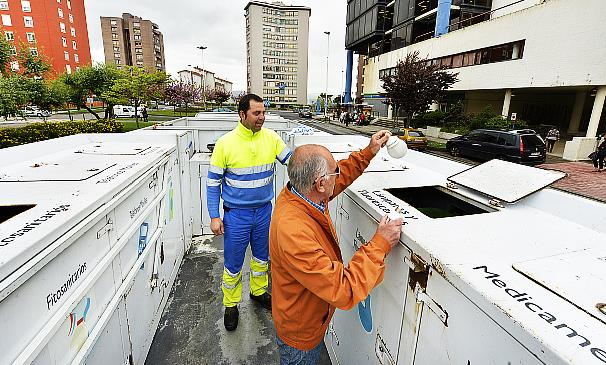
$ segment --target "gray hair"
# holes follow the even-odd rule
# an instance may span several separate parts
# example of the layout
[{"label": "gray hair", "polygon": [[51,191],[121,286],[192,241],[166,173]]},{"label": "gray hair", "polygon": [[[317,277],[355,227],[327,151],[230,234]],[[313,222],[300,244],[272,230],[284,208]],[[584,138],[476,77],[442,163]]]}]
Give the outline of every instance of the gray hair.
[{"label": "gray hair", "polygon": [[298,191],[304,194],[309,193],[318,177],[328,174],[328,162],[325,157],[317,153],[311,154],[303,153],[297,148],[289,160],[287,170],[291,185]]}]

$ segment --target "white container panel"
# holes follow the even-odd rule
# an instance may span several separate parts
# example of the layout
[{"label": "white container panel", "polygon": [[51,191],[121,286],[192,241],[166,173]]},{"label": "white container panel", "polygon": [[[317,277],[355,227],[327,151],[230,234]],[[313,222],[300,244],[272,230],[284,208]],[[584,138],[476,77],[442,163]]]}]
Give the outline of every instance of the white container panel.
[{"label": "white container panel", "polygon": [[128,327],[126,321],[125,301],[121,301],[113,313],[107,324],[97,340],[86,360],[86,365],[127,364],[130,353],[130,348],[128,334]]},{"label": "white container panel", "polygon": [[[427,287],[427,294],[448,314],[447,327],[443,322],[427,305],[423,305],[417,341],[417,347],[414,359],[414,365],[439,364],[477,364],[490,365],[513,364],[535,365],[544,364],[537,357],[477,307],[441,276],[436,272],[430,272]],[[552,361],[551,365],[561,364]],[[414,337],[414,332],[408,334]],[[560,362],[565,365],[570,362]]]},{"label": "white container panel", "polygon": [[129,334],[132,347],[132,353],[134,364],[143,364],[145,360],[148,350],[156,330],[156,317],[161,315],[161,310],[160,305],[164,296],[168,296],[170,288],[166,291],[164,285],[153,286],[151,285],[154,272],[154,266],[157,254],[160,250],[160,239],[155,242],[156,247],[150,248],[151,252],[147,256],[142,266],[136,276],[132,286],[126,295],[126,304]]},{"label": "white container panel", "polygon": [[155,208],[147,215],[139,227],[128,240],[128,241],[119,253],[119,262],[121,269],[121,275],[115,279],[117,284],[123,281],[130,271],[135,262],[149,243],[149,241],[159,227],[159,209],[161,209],[161,204],[157,204]]},{"label": "white container panel", "polygon": [[139,217],[146,208],[150,205],[161,189],[159,188],[162,184],[163,168],[157,170],[154,174],[141,184],[137,189],[115,208],[114,236],[116,240],[123,236],[125,232]]},{"label": "white container panel", "polygon": [[[110,249],[109,240],[107,233],[107,219],[104,215],[95,225],[68,247],[58,256],[48,263],[6,298],[0,302],[0,327],[4,330],[0,331],[0,363],[11,363],[48,321],[67,300]],[[112,286],[108,287],[109,292],[113,294],[113,277]]]},{"label": "white container panel", "polygon": [[66,317],[58,329],[50,339],[46,346],[50,355],[51,360],[50,364],[67,364],[71,362],[87,339],[90,333],[114,295],[115,291],[113,273],[110,266],[99,278],[91,289],[80,299],[75,307],[70,313],[66,313]]},{"label": "white container panel", "polygon": [[[339,362],[346,364],[361,363],[370,364],[379,363],[375,349],[378,336],[382,339],[383,343],[394,363],[398,355],[400,333],[408,285],[408,267],[405,263],[405,258],[410,258],[410,252],[404,245],[400,244],[395,247],[385,261],[386,269],[382,283],[373,289],[367,298],[349,311],[336,310],[333,320],[333,328],[337,338],[342,339],[338,345],[333,344],[333,348]],[[375,233],[378,225],[377,221],[364,211],[348,196],[343,194],[339,205],[340,245],[344,263],[346,266],[357,250],[371,239]]]}]

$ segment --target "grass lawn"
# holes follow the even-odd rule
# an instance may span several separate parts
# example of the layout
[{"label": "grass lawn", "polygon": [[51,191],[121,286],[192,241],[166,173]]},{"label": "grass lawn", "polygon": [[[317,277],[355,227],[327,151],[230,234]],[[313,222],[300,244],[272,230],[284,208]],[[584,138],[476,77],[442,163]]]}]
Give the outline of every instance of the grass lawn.
[{"label": "grass lawn", "polygon": [[146,123],[141,121],[139,122],[139,126],[137,129],[137,126],[136,121],[132,120],[126,120],[122,119],[116,121],[123,123],[124,127],[124,132],[128,132],[134,130],[141,128],[143,128],[154,125],[156,123],[154,122],[148,122]]},{"label": "grass lawn", "polygon": [[153,115],[160,116],[166,116],[183,117],[188,116],[192,117],[195,116],[196,112],[194,111],[189,111],[186,116],[185,112],[175,112],[172,110],[158,110],[148,109],[148,115],[151,116],[155,116]]}]

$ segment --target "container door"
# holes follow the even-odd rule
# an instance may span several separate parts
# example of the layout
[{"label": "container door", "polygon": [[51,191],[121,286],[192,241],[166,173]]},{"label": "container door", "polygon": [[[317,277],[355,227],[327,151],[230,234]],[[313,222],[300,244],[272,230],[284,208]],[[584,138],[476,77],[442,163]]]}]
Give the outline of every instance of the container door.
[{"label": "container door", "polygon": [[[408,267],[405,263],[405,258],[410,256],[409,250],[404,245],[398,245],[392,251],[386,261],[387,269],[382,283],[371,291],[368,297],[349,311],[337,310],[333,319],[333,329],[338,342],[332,344],[339,362],[343,364],[353,364],[357,363],[372,364],[395,364],[398,355],[400,333],[407,290],[408,274]],[[341,230],[339,239],[344,262],[346,266],[360,246],[366,244],[373,236],[379,223],[364,211],[346,194],[342,194],[340,221]]]},{"label": "container door", "polygon": [[86,359],[86,364],[91,365],[100,364],[98,365],[113,364],[129,364],[128,359],[131,353],[126,316],[126,309],[124,301],[121,300],[98,339],[94,345]]},{"label": "container door", "polygon": [[191,181],[190,160],[194,153],[194,149],[191,130],[183,135],[178,136],[178,146],[180,146],[179,157],[180,170],[181,200],[181,206],[185,245],[184,250],[187,251],[192,240],[193,224],[191,213],[192,196]]},{"label": "container door", "polygon": [[414,360],[414,364],[420,365],[433,364],[467,364],[472,365],[522,364],[526,365],[543,364],[535,355],[530,352],[521,344],[435,271],[430,273],[427,285],[426,296],[422,302],[421,317]]}]

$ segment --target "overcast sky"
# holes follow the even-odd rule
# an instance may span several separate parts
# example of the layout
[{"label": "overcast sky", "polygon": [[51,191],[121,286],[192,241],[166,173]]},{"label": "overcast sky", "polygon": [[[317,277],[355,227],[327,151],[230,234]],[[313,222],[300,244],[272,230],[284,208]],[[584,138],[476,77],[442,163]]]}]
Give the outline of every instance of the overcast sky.
[{"label": "overcast sky", "polygon": [[[246,87],[245,32],[244,8],[248,2],[244,0],[224,0],[220,1],[202,0],[85,0],[90,41],[90,45],[93,62],[105,62],[101,35],[100,16],[121,16],[122,13],[127,12],[157,24],[164,37],[165,52],[167,72],[175,77],[179,70],[186,69],[188,64],[201,65],[201,52],[195,48],[200,45],[209,47],[204,52],[204,67],[217,75],[234,83],[234,90],[244,91]],[[294,2],[282,1],[287,5],[297,5],[311,7],[308,95],[324,92],[326,81],[326,60],[327,38],[323,31],[330,31],[329,79],[328,86],[329,94],[339,94],[343,88],[341,70],[345,71],[346,53],[344,48],[346,1],[340,0],[298,0]]]}]

